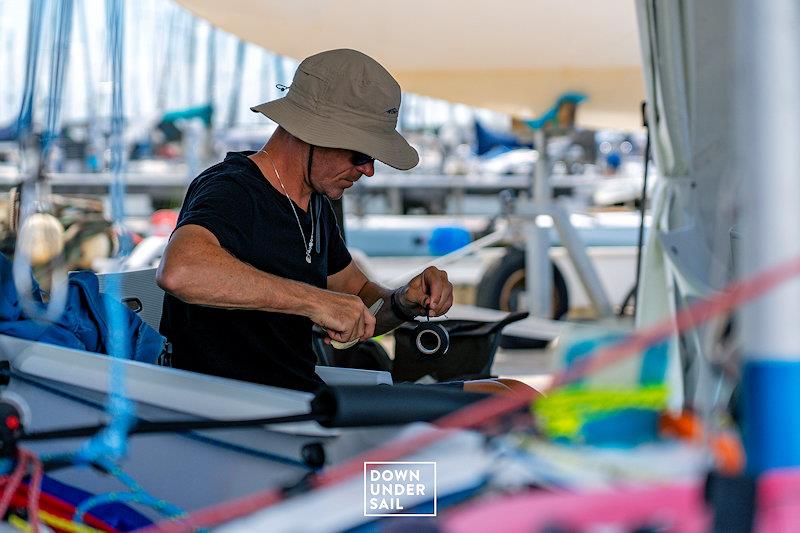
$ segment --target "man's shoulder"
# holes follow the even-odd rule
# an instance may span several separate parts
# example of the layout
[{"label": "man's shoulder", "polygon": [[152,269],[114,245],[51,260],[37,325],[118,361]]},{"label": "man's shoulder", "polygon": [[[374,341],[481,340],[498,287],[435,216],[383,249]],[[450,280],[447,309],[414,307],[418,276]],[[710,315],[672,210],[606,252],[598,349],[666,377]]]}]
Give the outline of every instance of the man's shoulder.
[{"label": "man's shoulder", "polygon": [[225,175],[240,175],[242,174],[251,175],[256,173],[254,166],[250,161],[246,154],[242,152],[230,152],[224,159],[207,168],[197,176],[198,178],[205,177]]},{"label": "man's shoulder", "polygon": [[227,159],[215,164],[209,167],[199,174],[191,183],[189,189],[193,190],[211,187],[216,188],[247,189],[257,184],[256,176],[252,169],[243,164],[239,161],[234,161]]}]

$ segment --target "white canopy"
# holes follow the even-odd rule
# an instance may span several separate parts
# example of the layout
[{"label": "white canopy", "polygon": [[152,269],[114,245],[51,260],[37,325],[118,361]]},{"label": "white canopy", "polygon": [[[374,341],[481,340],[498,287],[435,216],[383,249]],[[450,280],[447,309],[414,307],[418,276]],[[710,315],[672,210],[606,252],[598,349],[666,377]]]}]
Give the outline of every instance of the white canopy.
[{"label": "white canopy", "polygon": [[358,0],[226,0],[177,0],[181,5],[220,28],[267,49],[298,59],[329,48],[354,48],[371,55],[390,70],[406,91],[506,112],[522,118],[532,118],[549,109],[561,93],[574,90],[587,94],[590,100],[579,109],[578,121],[585,126],[632,129],[640,127],[639,106],[644,97],[635,9],[632,0],[605,0],[599,3],[582,0],[497,0],[493,2],[466,0],[455,2],[416,0],[365,2]]}]

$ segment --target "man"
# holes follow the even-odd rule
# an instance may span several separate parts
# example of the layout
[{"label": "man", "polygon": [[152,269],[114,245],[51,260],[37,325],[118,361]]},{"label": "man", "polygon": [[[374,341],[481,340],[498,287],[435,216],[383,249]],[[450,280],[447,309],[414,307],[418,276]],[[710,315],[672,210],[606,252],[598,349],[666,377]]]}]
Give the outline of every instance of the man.
[{"label": "man", "polygon": [[[190,186],[176,228],[167,247],[156,278],[166,292],[161,330],[173,344],[172,365],[179,368],[277,386],[312,391],[322,383],[314,371],[316,358],[312,348],[312,324],[320,325],[327,334],[326,342],[364,340],[397,327],[402,322],[424,314],[440,316],[453,305],[452,287],[444,271],[431,267],[394,292],[367,279],[352,260],[341,237],[329,199],[337,199],[363,175],[374,175],[374,158],[402,171],[418,164],[418,154],[395,129],[401,98],[400,86],[382,66],[364,54],[351,50],[332,50],[309,57],[301,63],[286,96],[252,108],[280,125],[260,152],[227,154],[226,160],[204,171]],[[382,297],[385,303],[374,318],[367,308]]]}]

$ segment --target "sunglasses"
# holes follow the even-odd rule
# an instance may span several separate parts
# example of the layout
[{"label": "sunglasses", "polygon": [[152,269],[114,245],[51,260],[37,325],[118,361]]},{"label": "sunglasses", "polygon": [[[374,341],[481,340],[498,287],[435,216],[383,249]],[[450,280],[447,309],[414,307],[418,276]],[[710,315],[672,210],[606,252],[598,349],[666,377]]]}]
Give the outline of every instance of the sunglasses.
[{"label": "sunglasses", "polygon": [[360,166],[374,162],[375,158],[360,152],[352,151],[351,162],[354,167]]}]

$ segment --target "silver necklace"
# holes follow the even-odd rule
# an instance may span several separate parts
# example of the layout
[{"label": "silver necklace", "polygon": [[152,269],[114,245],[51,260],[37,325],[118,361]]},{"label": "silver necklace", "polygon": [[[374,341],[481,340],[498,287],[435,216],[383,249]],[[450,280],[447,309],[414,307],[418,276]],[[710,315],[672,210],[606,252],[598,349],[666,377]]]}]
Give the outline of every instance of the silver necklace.
[{"label": "silver necklace", "polygon": [[[303,246],[305,250],[305,261],[310,264],[311,262],[311,251],[313,247],[314,231],[314,222],[313,210],[311,213],[311,228],[310,237],[306,247],[306,240],[300,220],[293,203],[283,183],[279,173],[273,160],[267,151],[262,151],[269,159],[278,180],[289,203],[298,225],[301,234]],[[309,209],[311,209],[311,205],[309,203]]]}]

